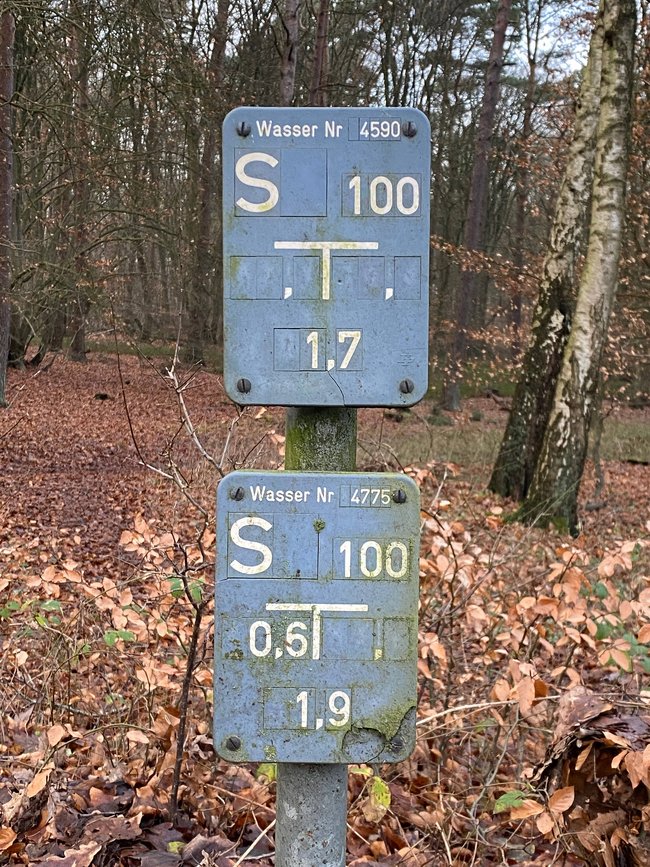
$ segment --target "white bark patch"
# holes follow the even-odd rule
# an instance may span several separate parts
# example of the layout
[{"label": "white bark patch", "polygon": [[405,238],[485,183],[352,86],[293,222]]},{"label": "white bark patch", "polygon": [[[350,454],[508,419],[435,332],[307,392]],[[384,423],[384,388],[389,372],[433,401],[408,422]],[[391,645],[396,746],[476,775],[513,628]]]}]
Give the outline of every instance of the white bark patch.
[{"label": "white bark patch", "polygon": [[557,343],[557,339],[562,330],[564,322],[564,317],[559,310],[554,310],[548,322],[545,337],[541,344],[542,348],[552,346]]}]

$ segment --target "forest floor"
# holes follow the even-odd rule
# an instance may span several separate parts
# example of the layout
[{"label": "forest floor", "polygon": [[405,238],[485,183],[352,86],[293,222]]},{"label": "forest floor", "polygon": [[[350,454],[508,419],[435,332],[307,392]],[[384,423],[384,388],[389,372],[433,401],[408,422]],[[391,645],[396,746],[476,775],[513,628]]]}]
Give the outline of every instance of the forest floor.
[{"label": "forest floor", "polygon": [[[233,867],[273,864],[274,767],[236,766],[217,760],[211,745],[213,500],[220,475],[234,468],[281,468],[283,456],[284,410],[252,408],[240,414],[225,396],[218,375],[184,370],[179,384],[196,436],[189,437],[175,388],[159,361],[93,352],[84,366],[56,357],[37,371],[10,372],[9,406],[0,417],[0,863],[72,867],[186,865]],[[557,865],[623,863],[611,853],[641,850],[650,831],[650,691],[643,687],[650,669],[650,416],[647,411],[609,407],[602,446],[605,487],[596,497],[594,468],[590,463],[581,494],[582,534],[574,540],[545,527],[523,527],[507,520],[515,505],[487,493],[486,485],[507,415],[505,400],[491,396],[467,399],[460,414],[440,416],[427,400],[409,412],[360,410],[358,466],[368,470],[405,470],[421,485],[422,519],[418,741],[412,758],[395,766],[350,768],[348,865]],[[197,643],[187,702],[181,696],[194,624]]]}]

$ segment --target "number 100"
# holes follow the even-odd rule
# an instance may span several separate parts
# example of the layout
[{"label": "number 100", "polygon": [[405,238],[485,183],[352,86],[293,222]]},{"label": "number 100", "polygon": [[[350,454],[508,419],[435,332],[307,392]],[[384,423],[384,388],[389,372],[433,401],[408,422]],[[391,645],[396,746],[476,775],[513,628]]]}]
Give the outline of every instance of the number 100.
[{"label": "number 100", "polygon": [[[370,211],[374,214],[380,216],[389,214],[395,206],[399,214],[406,216],[414,215],[420,208],[420,190],[418,181],[410,176],[403,176],[395,184],[391,178],[382,175],[369,178],[368,194]],[[353,215],[362,215],[362,175],[354,175],[349,182],[349,188],[353,193]]]},{"label": "number 100", "polygon": [[[409,567],[409,558],[408,549],[405,543],[400,541],[392,541],[384,547],[374,540],[363,541],[358,550],[358,565],[361,575],[366,578],[377,578],[383,571],[392,579],[401,579],[407,574]],[[352,578],[352,541],[344,540],[339,548],[339,553],[343,554],[344,568],[344,578]]]}]

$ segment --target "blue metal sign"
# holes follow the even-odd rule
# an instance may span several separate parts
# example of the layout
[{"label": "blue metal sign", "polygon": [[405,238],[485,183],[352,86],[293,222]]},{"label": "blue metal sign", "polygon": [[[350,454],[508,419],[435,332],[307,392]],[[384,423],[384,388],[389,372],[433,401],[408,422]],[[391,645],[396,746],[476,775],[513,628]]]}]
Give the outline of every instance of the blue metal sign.
[{"label": "blue metal sign", "polygon": [[419,531],[419,493],[416,484],[404,475],[355,473],[329,474],[243,471],[230,474],[218,487],[215,642],[214,741],[219,755],[235,762],[260,761],[331,763],[400,761],[413,751],[415,735]]},{"label": "blue metal sign", "polygon": [[223,128],[224,373],[226,392],[239,404],[347,406],[411,406],[426,393],[428,360],[428,292],[430,128],[427,118],[414,108],[324,108],[237,108],[226,117]]}]

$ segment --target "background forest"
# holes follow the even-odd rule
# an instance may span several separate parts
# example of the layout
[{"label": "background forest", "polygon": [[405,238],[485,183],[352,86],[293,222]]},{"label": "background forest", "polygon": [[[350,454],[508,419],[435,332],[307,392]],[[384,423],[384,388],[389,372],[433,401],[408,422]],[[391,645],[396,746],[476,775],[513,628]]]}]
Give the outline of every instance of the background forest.
[{"label": "background forest", "polygon": [[[430,394],[411,412],[359,410],[359,469],[407,471],[422,488],[418,744],[412,759],[397,766],[350,768],[348,865],[644,865],[650,862],[650,723],[649,448],[650,356],[650,6],[638,1],[627,195],[617,290],[600,370],[589,395],[590,456],[580,490],[579,509],[548,528],[516,508],[527,487],[499,476],[498,447],[522,370],[562,189],[580,134],[603,108],[586,100],[587,60],[600,17],[592,0],[47,0],[0,0],[0,624],[0,863],[76,867],[187,865],[234,867],[273,864],[275,767],[233,767],[217,759],[211,743],[214,487],[234,467],[280,467],[285,454],[280,408],[241,409],[227,400],[222,388],[221,123],[237,105],[416,106],[432,121]],[[572,229],[575,283],[582,272],[595,187],[584,181],[584,217]],[[602,0],[601,9],[633,9],[632,0]]]},{"label": "background forest", "polygon": [[[218,367],[221,330],[220,185],[219,141],[222,118],[236,105],[304,104],[415,106],[427,113],[432,123],[432,384],[439,389],[455,327],[461,272],[473,274],[472,302],[466,324],[471,336],[464,376],[489,380],[491,367],[506,371],[527,341],[526,329],[573,122],[581,73],[595,11],[594,4],[548,0],[502,3],[503,53],[500,88],[488,129],[479,125],[486,86],[486,66],[495,36],[495,2],[320,2],[116,2],[67,1],[14,3],[15,24],[13,116],[14,190],[11,297],[13,304],[11,360],[19,363],[30,347],[57,350],[69,341],[72,357],[83,358],[86,332],[112,323],[135,340],[175,340],[181,315],[181,343],[186,359],[204,359]],[[612,338],[606,366],[611,385],[639,400],[647,374],[647,187],[648,117],[645,103],[647,15],[637,39],[637,101],[625,251]],[[481,147],[488,157],[485,212],[477,236],[465,243],[473,164]]]}]

